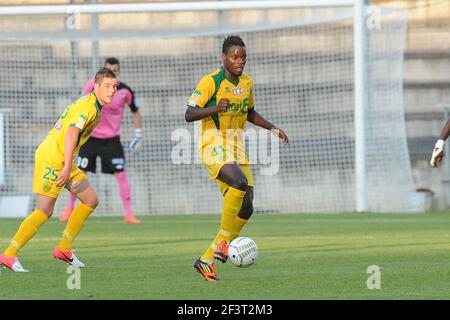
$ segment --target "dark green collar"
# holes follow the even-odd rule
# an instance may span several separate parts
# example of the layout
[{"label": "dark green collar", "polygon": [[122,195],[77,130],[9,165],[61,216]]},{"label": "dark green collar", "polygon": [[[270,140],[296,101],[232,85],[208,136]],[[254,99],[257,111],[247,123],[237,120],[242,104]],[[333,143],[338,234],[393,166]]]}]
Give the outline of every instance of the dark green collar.
[{"label": "dark green collar", "polygon": [[97,110],[99,113],[102,107],[98,101],[98,99],[95,94],[94,92],[91,93],[94,95],[95,99],[95,105],[97,109]]}]

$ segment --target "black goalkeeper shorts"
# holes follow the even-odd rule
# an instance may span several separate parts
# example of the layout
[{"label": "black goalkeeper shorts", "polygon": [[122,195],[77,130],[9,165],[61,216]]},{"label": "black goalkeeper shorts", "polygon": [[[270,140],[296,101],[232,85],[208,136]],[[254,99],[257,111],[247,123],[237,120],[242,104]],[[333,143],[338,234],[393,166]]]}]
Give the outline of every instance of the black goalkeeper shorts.
[{"label": "black goalkeeper shorts", "polygon": [[96,172],[96,160],[98,155],[101,159],[102,169],[102,173],[111,174],[118,172],[124,171],[125,165],[125,160],[123,148],[119,137],[109,138],[98,138],[90,137],[86,143],[80,148],[76,161],[77,166],[83,171]]}]

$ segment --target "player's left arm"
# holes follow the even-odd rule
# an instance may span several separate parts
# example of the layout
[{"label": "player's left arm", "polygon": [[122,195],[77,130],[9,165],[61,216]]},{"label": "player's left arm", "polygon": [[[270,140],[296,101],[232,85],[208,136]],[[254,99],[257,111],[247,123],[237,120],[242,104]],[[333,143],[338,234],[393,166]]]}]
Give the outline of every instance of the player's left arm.
[{"label": "player's left arm", "polygon": [[142,117],[137,104],[136,101],[134,93],[131,89],[132,88],[127,87],[126,100],[127,105],[129,106],[132,112],[133,117],[133,121],[135,128],[135,136],[129,145],[129,148],[135,151],[137,151],[139,148],[141,144],[142,136]]},{"label": "player's left arm", "polygon": [[133,120],[135,128],[135,136],[131,142],[129,146],[129,148],[133,150],[137,150],[139,147],[141,143],[142,137],[142,118],[140,113],[139,110],[132,112],[133,116]]},{"label": "player's left arm", "polygon": [[253,86],[253,81],[250,81],[250,93],[248,101],[248,108],[247,121],[248,121],[255,125],[271,131],[274,135],[280,138],[285,144],[289,144],[289,139],[285,132],[281,129],[277,127],[263,117],[254,109]]},{"label": "player's left arm", "polygon": [[271,131],[274,135],[278,136],[285,144],[289,144],[289,140],[287,134],[281,129],[271,123],[264,118],[253,108],[252,108],[248,110],[247,121],[248,121],[255,125]]},{"label": "player's left arm", "polygon": [[135,128],[135,129],[142,128],[142,119],[141,114],[139,110],[136,111],[132,113],[133,117],[133,121]]}]

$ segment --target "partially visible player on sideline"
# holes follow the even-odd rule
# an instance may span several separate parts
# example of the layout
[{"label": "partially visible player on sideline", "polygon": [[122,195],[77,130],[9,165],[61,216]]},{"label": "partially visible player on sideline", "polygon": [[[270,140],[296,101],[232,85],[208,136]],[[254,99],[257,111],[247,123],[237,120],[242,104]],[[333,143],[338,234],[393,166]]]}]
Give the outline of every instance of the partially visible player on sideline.
[{"label": "partially visible player on sideline", "polygon": [[35,153],[35,161],[33,191],[37,196],[35,210],[23,221],[10,243],[9,247],[0,256],[0,264],[16,272],[28,272],[21,264],[17,257],[19,251],[37,232],[53,213],[55,203],[62,189],[66,188],[82,202],[74,210],[64,230],[62,239],[53,252],[53,258],[62,260],[76,267],[84,267],[83,263],[74,255],[72,248],[72,243],[76,238],[90,214],[94,211],[98,204],[97,194],[89,182],[85,173],[76,166],[74,159],[81,146],[87,141],[98,122],[102,106],[111,102],[117,89],[117,82],[116,75],[110,70],[105,68],[96,73],[94,84],[94,91],[85,96],[80,98],[67,107],[47,136],[37,149]]},{"label": "partially visible player on sideline", "polygon": [[[115,175],[119,188],[119,192],[125,212],[125,222],[135,224],[140,223],[140,220],[133,216],[131,206],[131,190],[125,170],[125,160],[124,151],[120,139],[120,130],[126,104],[132,111],[135,130],[135,136],[129,146],[131,150],[136,151],[140,148],[142,133],[142,126],[141,115],[138,108],[133,91],[123,82],[119,81],[117,90],[114,96],[113,101],[102,108],[100,122],[93,132],[92,136],[80,150],[76,162],[79,168],[85,171],[96,173],[96,160],[98,155],[101,159],[102,163],[102,173]],[[112,57],[106,59],[104,67],[114,72],[118,78],[120,72],[120,67],[118,59]],[[67,221],[74,207],[75,197],[70,194],[67,207],[65,211],[58,219],[62,222]],[[94,81],[90,80],[86,85],[83,91],[83,95],[87,94],[93,90],[93,85]]]},{"label": "partially visible player on sideline", "polygon": [[215,238],[203,254],[194,262],[194,268],[208,281],[218,281],[214,260],[216,259],[222,262],[226,262],[228,257],[228,247],[230,242],[237,237],[253,213],[253,179],[250,169],[250,164],[245,147],[244,137],[240,134],[246,126],[247,121],[255,125],[271,131],[275,134],[285,143],[289,143],[287,135],[280,129],[262,117],[254,108],[253,89],[253,80],[243,72],[246,62],[247,53],[245,44],[239,36],[232,35],[225,38],[222,45],[222,67],[203,77],[197,85],[188,102],[185,118],[187,122],[201,120],[202,124],[201,136],[199,138],[199,154],[204,165],[209,172],[211,180],[216,180],[219,188],[224,198],[220,229]]},{"label": "partially visible player on sideline", "polygon": [[430,162],[431,167],[438,167],[440,161],[443,159],[444,155],[444,148],[445,142],[450,134],[450,119],[448,119],[445,125],[442,130],[440,135],[435,145]]}]

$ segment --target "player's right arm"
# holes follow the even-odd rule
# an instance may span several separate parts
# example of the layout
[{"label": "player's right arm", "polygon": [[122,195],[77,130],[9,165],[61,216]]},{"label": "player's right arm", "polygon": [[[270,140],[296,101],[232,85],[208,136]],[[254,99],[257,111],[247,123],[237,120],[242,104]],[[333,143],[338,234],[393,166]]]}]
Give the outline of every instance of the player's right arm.
[{"label": "player's right arm", "polygon": [[188,107],[185,114],[185,120],[188,122],[197,121],[220,112],[223,112],[228,106],[230,102],[228,99],[221,99],[218,104],[219,105],[211,107],[205,108],[196,107],[188,106]]},{"label": "player's right arm", "polygon": [[450,134],[450,119],[448,119],[446,123],[441,132],[440,136],[435,145],[430,162],[431,167],[437,167],[439,163],[443,158],[444,154],[444,148],[445,142]]},{"label": "player's right arm", "polygon": [[70,177],[70,173],[72,168],[72,164],[74,156],[74,151],[76,147],[78,139],[80,132],[80,128],[74,126],[70,126],[67,130],[64,139],[64,165],[56,181],[58,187],[64,186],[68,181]]},{"label": "player's right arm", "polygon": [[215,85],[214,81],[211,76],[206,76],[201,79],[196,88],[189,99],[187,109],[185,113],[185,121],[190,122],[200,120],[218,113],[224,111],[228,106],[230,102],[228,99],[221,99],[217,105],[205,108],[207,104],[213,96],[215,91]]}]

